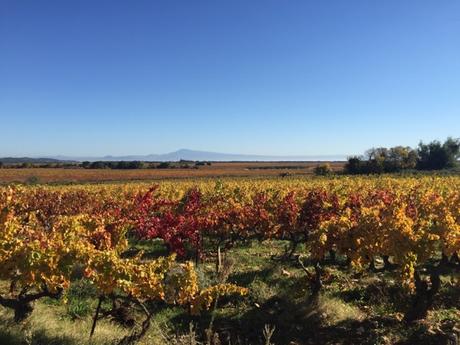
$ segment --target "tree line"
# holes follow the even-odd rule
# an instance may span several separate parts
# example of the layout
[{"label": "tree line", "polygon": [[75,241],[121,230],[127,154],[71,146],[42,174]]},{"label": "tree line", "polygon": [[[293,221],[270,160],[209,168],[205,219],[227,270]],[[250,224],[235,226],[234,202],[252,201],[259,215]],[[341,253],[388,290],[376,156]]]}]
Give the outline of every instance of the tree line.
[{"label": "tree line", "polygon": [[25,169],[36,168],[72,168],[95,169],[171,169],[175,168],[186,169],[195,169],[201,166],[210,166],[212,162],[198,161],[190,161],[182,160],[178,162],[157,162],[135,161],[97,161],[89,162],[91,161],[64,163],[33,163],[29,162],[15,163],[5,163],[0,160],[0,168],[21,168]]},{"label": "tree line", "polygon": [[355,156],[349,157],[344,169],[347,174],[369,174],[392,173],[410,170],[437,170],[450,169],[457,166],[460,155],[460,139],[454,139],[450,137],[442,143],[436,140],[428,143],[420,142],[417,148],[398,146],[387,148],[383,147],[373,148],[369,150],[362,156]]},{"label": "tree line", "polygon": [[178,162],[156,162],[134,161],[96,161],[92,162],[86,161],[81,163],[80,167],[87,169],[164,169],[179,168],[184,169],[193,168],[197,168],[200,166],[211,165],[211,163],[209,162],[193,161],[181,160]]}]

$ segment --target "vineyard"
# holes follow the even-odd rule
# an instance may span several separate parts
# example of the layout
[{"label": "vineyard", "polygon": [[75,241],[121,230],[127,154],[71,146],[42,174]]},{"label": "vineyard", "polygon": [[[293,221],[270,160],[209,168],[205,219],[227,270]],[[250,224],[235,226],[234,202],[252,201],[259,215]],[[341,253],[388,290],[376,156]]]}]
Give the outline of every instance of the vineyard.
[{"label": "vineyard", "polygon": [[[460,332],[460,176],[427,176],[419,177],[350,177],[194,180],[95,185],[43,186],[12,185],[0,188],[0,313],[3,326],[0,330],[0,343],[25,344],[166,344],[387,344],[458,344]],[[58,332],[46,320],[53,318],[62,327]]]},{"label": "vineyard", "polygon": [[[279,176],[282,174],[286,174],[295,176],[300,175],[312,175],[318,163],[314,162],[213,162],[212,165],[198,166],[193,164],[185,168],[178,165],[174,168],[164,169],[87,169],[71,167],[67,168],[17,168],[13,166],[6,168],[0,169],[0,184],[17,183],[17,182],[28,183],[71,183],[94,182],[121,181],[134,181],[161,180],[175,178],[207,178],[240,177]],[[344,162],[330,162],[331,169],[334,171],[339,171],[343,169]]]}]

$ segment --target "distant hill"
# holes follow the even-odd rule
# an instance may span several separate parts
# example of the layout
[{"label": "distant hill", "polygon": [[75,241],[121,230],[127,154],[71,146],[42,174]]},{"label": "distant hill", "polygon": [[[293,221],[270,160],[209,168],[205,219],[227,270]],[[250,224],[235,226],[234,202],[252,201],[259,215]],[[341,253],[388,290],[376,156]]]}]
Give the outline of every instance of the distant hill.
[{"label": "distant hill", "polygon": [[6,164],[20,164],[25,163],[38,164],[59,163],[68,163],[77,162],[74,160],[63,160],[52,158],[41,158],[19,157],[3,157],[5,158],[0,158],[0,162]]},{"label": "distant hill", "polygon": [[164,154],[135,155],[119,156],[114,156],[92,157],[88,156],[84,157],[54,156],[49,158],[64,161],[69,160],[74,161],[145,161],[158,162],[171,161],[171,162],[183,160],[198,161],[346,161],[346,155],[342,155],[294,156],[277,156],[234,154],[222,153],[184,149],[181,149],[176,151]]}]

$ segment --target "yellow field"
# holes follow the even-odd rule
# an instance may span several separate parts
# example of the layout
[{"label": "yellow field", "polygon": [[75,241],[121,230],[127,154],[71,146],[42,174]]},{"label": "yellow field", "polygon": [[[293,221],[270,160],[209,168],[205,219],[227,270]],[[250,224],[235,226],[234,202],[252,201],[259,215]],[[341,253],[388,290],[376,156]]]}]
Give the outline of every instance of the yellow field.
[{"label": "yellow field", "polygon": [[[254,177],[255,176],[277,176],[287,173],[294,176],[311,175],[314,168],[319,164],[312,162],[248,162],[244,163],[214,163],[210,166],[204,166],[197,169],[144,169],[124,170],[102,169],[58,168],[32,168],[18,169],[14,168],[0,169],[0,183],[25,182],[31,181],[44,183],[63,182],[92,182],[115,181],[144,180],[153,180],[173,178],[223,177],[242,176]],[[340,162],[329,163],[334,171],[342,170],[344,164]]]}]

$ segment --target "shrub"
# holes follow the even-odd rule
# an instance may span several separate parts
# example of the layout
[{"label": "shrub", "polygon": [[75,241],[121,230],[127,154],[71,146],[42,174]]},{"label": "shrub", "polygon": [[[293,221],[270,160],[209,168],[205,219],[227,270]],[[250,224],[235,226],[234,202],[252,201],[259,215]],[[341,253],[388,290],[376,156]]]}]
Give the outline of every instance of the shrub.
[{"label": "shrub", "polygon": [[327,163],[323,164],[320,164],[315,167],[314,170],[315,175],[322,176],[328,175],[332,173],[333,172],[329,164]]},{"label": "shrub", "polygon": [[35,176],[31,176],[26,179],[26,183],[29,184],[38,184],[40,182],[38,177],[34,175]]},{"label": "shrub", "polygon": [[171,167],[171,163],[169,162],[164,162],[160,163],[157,167],[157,168],[162,169],[166,169]]}]

